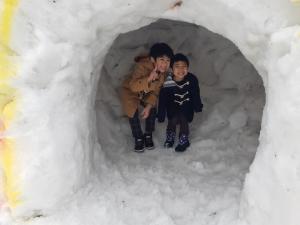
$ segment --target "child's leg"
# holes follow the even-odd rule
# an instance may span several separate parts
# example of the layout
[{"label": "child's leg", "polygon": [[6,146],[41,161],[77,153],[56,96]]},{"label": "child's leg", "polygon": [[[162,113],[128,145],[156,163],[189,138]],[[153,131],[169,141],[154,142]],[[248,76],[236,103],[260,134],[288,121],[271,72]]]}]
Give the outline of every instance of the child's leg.
[{"label": "child's leg", "polygon": [[145,147],[149,150],[153,149],[154,148],[154,144],[152,138],[152,133],[155,129],[156,112],[156,108],[151,108],[149,115],[146,119],[145,124]]},{"label": "child's leg", "polygon": [[145,133],[152,133],[155,129],[156,112],[156,108],[151,108],[149,115],[146,119],[145,124]]},{"label": "child's leg", "polygon": [[190,145],[188,137],[189,133],[189,125],[187,120],[183,114],[180,114],[179,119],[180,132],[179,133],[179,142],[175,149],[175,151],[180,152],[182,152],[186,150]]},{"label": "child's leg", "polygon": [[138,110],[137,110],[132,118],[129,118],[129,121],[132,132],[132,134],[135,139],[135,151],[138,152],[143,152],[144,150],[144,140],[143,133],[141,127],[139,118],[138,114]]},{"label": "child's leg", "polygon": [[168,120],[167,131],[176,133],[176,126],[178,123],[178,116],[174,116],[172,119]]},{"label": "child's leg", "polygon": [[140,122],[138,114],[138,110],[137,110],[132,118],[129,118],[129,121],[132,132],[133,137],[138,138],[144,137],[143,136],[143,132],[141,128]]},{"label": "child's leg", "polygon": [[178,122],[178,117],[176,116],[175,115],[172,119],[168,120],[168,123],[166,133],[166,140],[164,144],[164,147],[169,148],[173,147],[175,139],[176,133],[176,126]]},{"label": "child's leg", "polygon": [[179,136],[180,136],[184,135],[189,136],[189,124],[187,120],[183,114],[180,114],[179,117],[179,128],[180,126],[179,130],[180,128],[179,132]]}]

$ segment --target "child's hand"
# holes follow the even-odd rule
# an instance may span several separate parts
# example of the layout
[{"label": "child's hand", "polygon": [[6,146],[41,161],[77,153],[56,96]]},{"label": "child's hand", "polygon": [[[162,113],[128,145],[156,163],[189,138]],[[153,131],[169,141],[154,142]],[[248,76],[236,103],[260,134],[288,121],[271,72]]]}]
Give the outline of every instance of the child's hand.
[{"label": "child's hand", "polygon": [[142,120],[143,119],[149,118],[148,117],[150,113],[151,107],[151,106],[149,103],[143,110],[141,113]]},{"label": "child's hand", "polygon": [[151,73],[150,74],[148,78],[148,81],[149,83],[156,80],[157,78],[158,80],[159,73],[158,75],[157,69],[157,65],[155,65],[155,67]]}]

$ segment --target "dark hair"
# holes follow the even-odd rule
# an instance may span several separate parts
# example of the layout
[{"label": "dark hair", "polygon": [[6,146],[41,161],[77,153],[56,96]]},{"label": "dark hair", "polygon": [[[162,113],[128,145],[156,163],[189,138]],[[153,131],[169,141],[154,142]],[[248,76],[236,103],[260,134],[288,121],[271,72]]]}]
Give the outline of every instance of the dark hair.
[{"label": "dark hair", "polygon": [[173,67],[173,65],[175,62],[182,61],[186,63],[189,68],[189,61],[187,57],[183,54],[182,53],[178,53],[176,54],[175,54],[171,62],[171,67]]},{"label": "dark hair", "polygon": [[174,54],[173,55],[173,51],[170,46],[165,43],[155,43],[150,49],[150,57],[152,57],[156,60],[158,57],[165,56],[170,57],[168,58],[172,59]]}]

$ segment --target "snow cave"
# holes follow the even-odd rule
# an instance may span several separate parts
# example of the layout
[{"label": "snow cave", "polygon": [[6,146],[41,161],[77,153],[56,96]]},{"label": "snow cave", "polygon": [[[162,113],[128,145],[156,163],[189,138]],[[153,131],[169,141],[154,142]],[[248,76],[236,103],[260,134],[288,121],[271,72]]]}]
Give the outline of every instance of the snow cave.
[{"label": "snow cave", "polygon": [[[300,37],[300,6],[298,1],[275,0],[271,3],[267,0],[239,1],[212,0],[154,1],[149,0],[109,1],[73,1],[3,0],[0,4],[0,105],[1,109],[0,124],[1,171],[0,188],[0,224],[7,225],[14,224],[44,225],[115,224],[172,225],[176,224],[235,225],[299,225],[300,178],[299,129],[300,95],[299,77]],[[204,108],[202,113],[196,115],[191,127],[191,146],[186,153],[180,154],[163,148],[166,124],[157,124],[154,138],[156,149],[139,155],[132,151],[133,142],[127,120],[122,114],[118,93],[121,82],[133,65],[135,56],[147,52],[152,44],[159,41],[167,42],[175,52],[185,53],[190,58],[190,71],[196,75],[199,81]]]}]

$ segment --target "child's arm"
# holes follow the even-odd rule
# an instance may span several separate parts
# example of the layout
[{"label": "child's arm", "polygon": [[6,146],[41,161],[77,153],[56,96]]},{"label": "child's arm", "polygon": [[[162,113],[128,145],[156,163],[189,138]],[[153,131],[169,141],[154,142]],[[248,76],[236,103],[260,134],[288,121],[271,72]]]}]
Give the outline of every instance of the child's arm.
[{"label": "child's arm", "polygon": [[200,90],[198,81],[197,77],[193,76],[192,85],[193,83],[192,88],[192,97],[193,107],[195,112],[202,112],[203,105],[201,99],[200,94]]},{"label": "child's arm", "polygon": [[151,92],[146,96],[144,100],[145,102],[154,106],[156,106],[158,98],[159,98],[160,91],[163,84],[165,80],[165,76],[162,74],[160,74],[157,80],[150,83],[150,88]]},{"label": "child's arm", "polygon": [[145,77],[146,69],[140,64],[136,64],[136,65],[133,72],[131,76],[131,80],[129,82],[129,88],[134,92],[138,92],[143,91],[148,89],[149,84],[146,75]]},{"label": "child's arm", "polygon": [[143,119],[149,118],[148,117],[150,113],[150,111],[153,106],[151,104],[147,104],[146,106],[141,113],[142,120]]},{"label": "child's arm", "polygon": [[167,97],[166,88],[162,88],[159,94],[158,111],[157,115],[158,119],[158,122],[164,122],[166,113],[166,104],[167,100],[166,102]]},{"label": "child's arm", "polygon": [[155,70],[155,69],[149,73],[149,69],[148,71],[142,64],[137,64],[135,67],[130,81],[129,84],[130,89],[134,92],[138,92],[145,91],[146,93],[152,91],[156,88],[155,83],[157,82],[153,81],[157,78],[158,75]]}]

